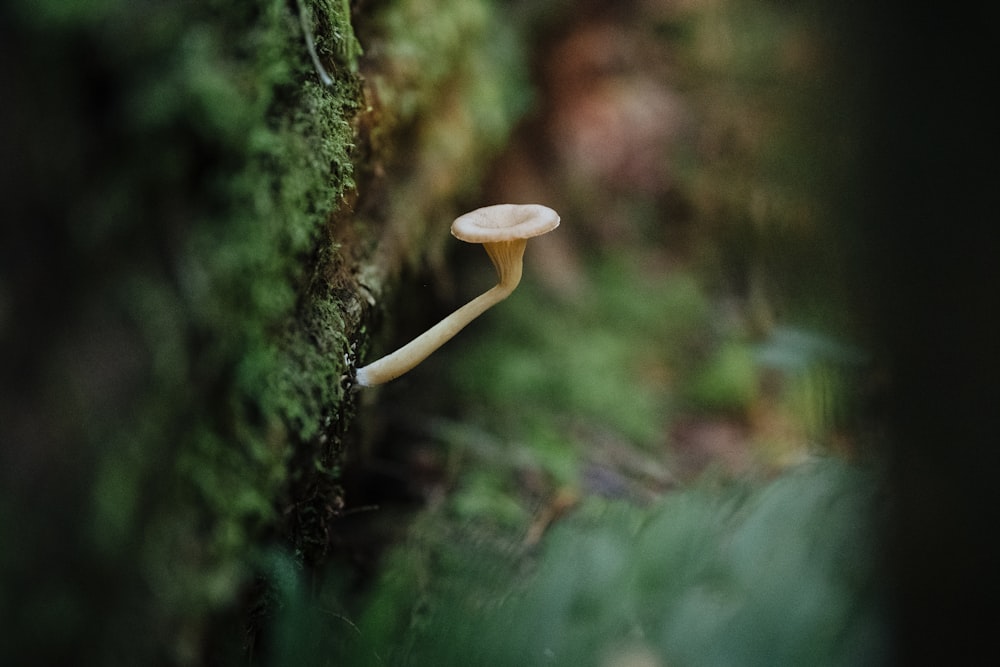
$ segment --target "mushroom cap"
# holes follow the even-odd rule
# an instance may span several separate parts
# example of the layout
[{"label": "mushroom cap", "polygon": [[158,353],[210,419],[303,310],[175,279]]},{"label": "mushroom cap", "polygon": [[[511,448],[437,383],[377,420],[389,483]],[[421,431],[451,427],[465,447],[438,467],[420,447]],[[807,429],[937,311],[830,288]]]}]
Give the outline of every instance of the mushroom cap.
[{"label": "mushroom cap", "polygon": [[472,243],[490,243],[530,238],[544,234],[556,228],[560,222],[560,217],[555,211],[545,206],[534,204],[521,205],[515,204],[500,204],[480,208],[467,213],[454,220],[451,229],[452,235],[461,240]]}]

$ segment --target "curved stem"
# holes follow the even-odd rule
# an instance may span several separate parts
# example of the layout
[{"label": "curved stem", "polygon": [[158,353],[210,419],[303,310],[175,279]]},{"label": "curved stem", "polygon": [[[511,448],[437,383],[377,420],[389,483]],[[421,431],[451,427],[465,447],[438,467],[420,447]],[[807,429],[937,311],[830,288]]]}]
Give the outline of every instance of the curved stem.
[{"label": "curved stem", "polygon": [[359,386],[372,386],[393,380],[412,369],[484,312],[509,296],[519,284],[522,273],[522,259],[526,243],[523,239],[508,242],[483,244],[498,272],[499,283],[449,315],[431,328],[401,348],[357,370],[356,379]]}]

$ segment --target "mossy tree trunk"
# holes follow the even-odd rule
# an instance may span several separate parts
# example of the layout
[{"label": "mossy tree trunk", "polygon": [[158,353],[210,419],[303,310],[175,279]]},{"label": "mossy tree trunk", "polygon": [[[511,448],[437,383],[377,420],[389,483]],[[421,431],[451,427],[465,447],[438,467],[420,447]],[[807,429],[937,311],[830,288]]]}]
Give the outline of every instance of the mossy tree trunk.
[{"label": "mossy tree trunk", "polygon": [[[329,531],[346,505],[339,464],[358,434],[356,395],[348,391],[350,366],[391,339],[392,316],[384,311],[405,271],[440,259],[448,225],[527,99],[517,35],[487,3],[359,3],[352,9],[345,0],[174,2],[14,0],[0,9],[0,51],[8,64],[0,74],[3,205],[0,252],[0,626],[5,636],[1,661],[28,656],[41,663],[189,664],[264,661],[256,637],[266,634],[267,612],[255,587],[278,553],[307,568],[319,564],[331,554]],[[309,54],[309,33],[331,82],[325,85]]]}]

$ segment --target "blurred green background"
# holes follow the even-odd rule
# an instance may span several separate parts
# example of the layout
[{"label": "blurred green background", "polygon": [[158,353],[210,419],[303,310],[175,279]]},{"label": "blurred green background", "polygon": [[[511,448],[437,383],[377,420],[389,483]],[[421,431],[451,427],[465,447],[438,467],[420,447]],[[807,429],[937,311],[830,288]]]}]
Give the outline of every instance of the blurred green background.
[{"label": "blurred green background", "polygon": [[[997,589],[991,526],[996,525],[993,349],[1000,335],[985,322],[994,301],[983,202],[997,179],[983,137],[994,122],[984,67],[998,22],[974,8],[951,24],[907,5],[852,10],[816,0],[351,0],[15,2],[0,8],[0,90],[3,198],[0,279],[0,660],[3,664],[320,665],[863,665],[975,658]],[[485,253],[448,237],[449,222],[464,211],[497,202],[545,203],[563,216],[559,230],[529,242],[522,285],[414,371],[383,387],[351,392],[349,368],[405,342],[494,282]]]}]

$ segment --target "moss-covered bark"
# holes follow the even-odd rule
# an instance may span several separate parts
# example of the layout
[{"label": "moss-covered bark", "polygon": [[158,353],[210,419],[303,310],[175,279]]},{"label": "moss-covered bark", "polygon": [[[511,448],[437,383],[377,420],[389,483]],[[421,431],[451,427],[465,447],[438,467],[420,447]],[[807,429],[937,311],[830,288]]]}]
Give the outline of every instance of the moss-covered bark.
[{"label": "moss-covered bark", "polygon": [[[368,352],[372,322],[388,322],[380,305],[391,297],[401,272],[441,253],[440,241],[454,211],[448,202],[468,192],[525,99],[513,38],[486,3],[380,3],[377,8],[355,7],[356,40],[346,0],[163,2],[16,0],[0,9],[0,51],[9,65],[0,73],[3,205],[0,250],[0,545],[0,619],[6,656],[48,663],[189,664],[261,660],[252,650],[261,620],[244,613],[258,602],[250,585],[276,549],[309,566],[331,553],[328,531],[343,507],[339,466],[356,407],[342,380],[354,356]],[[303,24],[311,27],[317,54],[334,81],[324,86],[310,58]]]}]

